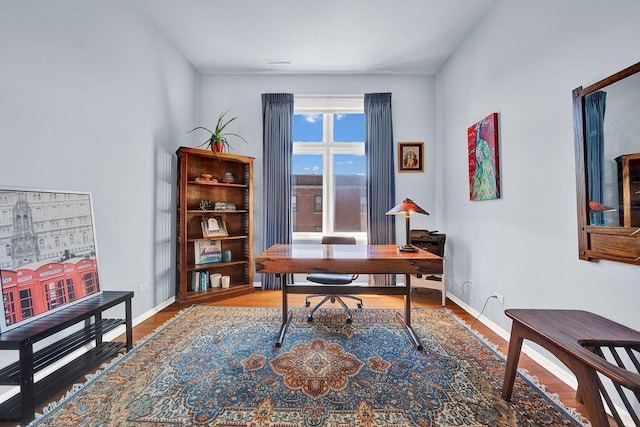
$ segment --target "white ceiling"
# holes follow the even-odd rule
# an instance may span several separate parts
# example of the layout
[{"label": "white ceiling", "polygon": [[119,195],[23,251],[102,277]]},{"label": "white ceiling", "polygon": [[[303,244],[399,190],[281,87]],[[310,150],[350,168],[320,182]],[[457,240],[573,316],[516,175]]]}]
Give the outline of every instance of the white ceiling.
[{"label": "white ceiling", "polygon": [[[129,0],[154,23],[189,61],[203,74],[248,73],[298,73],[435,74],[461,42],[497,0],[228,0]],[[289,61],[292,63],[270,65],[267,61]]]}]

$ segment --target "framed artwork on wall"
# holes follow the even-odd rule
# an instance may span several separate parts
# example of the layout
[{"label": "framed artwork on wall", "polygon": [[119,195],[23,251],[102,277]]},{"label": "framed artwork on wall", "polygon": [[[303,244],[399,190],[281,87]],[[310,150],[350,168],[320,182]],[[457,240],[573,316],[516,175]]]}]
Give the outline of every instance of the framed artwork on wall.
[{"label": "framed artwork on wall", "polygon": [[424,172],[424,142],[400,142],[398,145],[398,164],[399,172]]},{"label": "framed artwork on wall", "polygon": [[499,151],[498,140],[498,113],[493,113],[468,128],[469,198],[473,201],[497,199],[500,198]]},{"label": "framed artwork on wall", "polygon": [[0,275],[3,303],[3,309],[0,318],[0,332],[6,331],[65,307],[102,293],[99,280],[93,210],[90,193],[18,188],[0,188]]}]

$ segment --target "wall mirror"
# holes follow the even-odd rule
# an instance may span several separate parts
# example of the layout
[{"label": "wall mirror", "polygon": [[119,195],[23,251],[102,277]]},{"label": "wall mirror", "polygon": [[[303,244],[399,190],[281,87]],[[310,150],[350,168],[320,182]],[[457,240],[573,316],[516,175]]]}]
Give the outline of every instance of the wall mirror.
[{"label": "wall mirror", "polygon": [[640,265],[640,62],[589,86],[576,88],[573,92],[574,125],[576,165],[579,253],[579,259],[590,260],[604,259]]}]

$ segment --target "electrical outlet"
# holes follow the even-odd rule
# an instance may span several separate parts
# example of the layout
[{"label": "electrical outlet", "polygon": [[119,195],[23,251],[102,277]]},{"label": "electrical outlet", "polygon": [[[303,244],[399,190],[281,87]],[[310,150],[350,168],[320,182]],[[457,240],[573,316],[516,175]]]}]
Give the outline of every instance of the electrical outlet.
[{"label": "electrical outlet", "polygon": [[149,289],[149,285],[148,282],[141,282],[138,287],[140,292],[145,291]]},{"label": "electrical outlet", "polygon": [[494,293],[493,296],[497,299],[500,304],[504,304],[504,297],[503,295],[498,293]]},{"label": "electrical outlet", "polygon": [[474,288],[475,288],[475,284],[473,282],[466,280],[468,281],[463,282],[461,289],[462,294],[464,294],[465,290],[465,287]]}]

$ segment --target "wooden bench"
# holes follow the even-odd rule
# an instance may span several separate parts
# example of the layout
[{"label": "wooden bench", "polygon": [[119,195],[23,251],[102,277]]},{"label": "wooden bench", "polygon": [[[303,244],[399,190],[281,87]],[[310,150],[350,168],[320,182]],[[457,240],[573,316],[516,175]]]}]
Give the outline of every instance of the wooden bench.
[{"label": "wooden bench", "polygon": [[[101,294],[69,306],[11,330],[0,334],[0,350],[18,350],[19,361],[0,369],[0,385],[20,385],[20,393],[0,403],[0,421],[15,421],[20,420],[22,425],[27,425],[34,417],[35,408],[43,403],[91,369],[112,357],[122,350],[130,351],[133,345],[132,332],[132,305],[133,291],[106,291]],[[72,354],[76,351],[84,348],[89,344],[94,344],[93,348],[36,382],[33,374],[52,365],[61,359]],[[34,344],[83,322],[84,327],[50,343],[40,350],[34,351]],[[126,328],[126,343],[103,341],[103,335],[124,324]],[[106,319],[102,317],[104,311],[124,303],[124,318]]]},{"label": "wooden bench", "polygon": [[618,425],[625,425],[609,394],[613,390],[617,391],[619,400],[623,405],[636,426],[640,426],[639,410],[640,406],[640,363],[638,359],[640,352],[640,332],[634,330],[590,312],[576,310],[510,309],[504,313],[513,320],[505,376],[502,393],[502,399],[509,401],[511,397],[523,340],[528,339],[540,345],[552,353],[572,371],[578,380],[577,400],[584,404],[593,427],[609,426],[609,419],[605,411],[603,399]]}]

